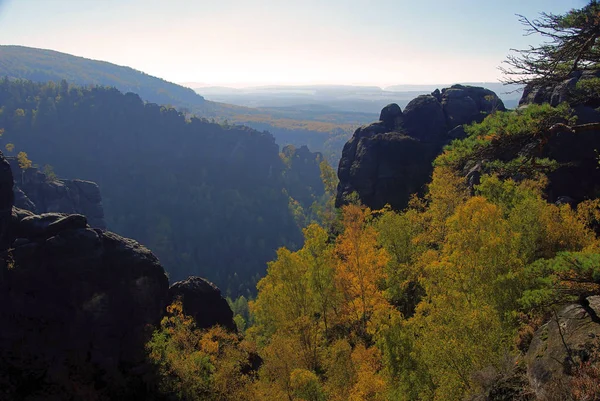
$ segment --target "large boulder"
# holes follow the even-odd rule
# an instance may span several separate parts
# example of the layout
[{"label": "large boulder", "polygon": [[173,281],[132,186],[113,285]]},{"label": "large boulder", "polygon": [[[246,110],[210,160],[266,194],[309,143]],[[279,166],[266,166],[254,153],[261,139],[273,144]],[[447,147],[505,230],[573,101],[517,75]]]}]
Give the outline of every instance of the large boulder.
[{"label": "large boulder", "polygon": [[441,102],[447,122],[447,129],[450,130],[458,126],[475,122],[480,122],[489,114],[495,111],[504,111],[506,110],[502,101],[494,92],[485,88],[461,85],[454,85],[449,88],[443,89],[441,93]]},{"label": "large boulder", "polygon": [[[165,307],[176,293],[183,294],[185,310],[194,316],[200,327],[220,324],[233,330],[232,312],[216,287],[198,278],[191,279],[189,286],[175,285],[170,293],[166,272],[151,251],[133,240],[90,226],[86,217],[78,214],[46,213],[39,215],[13,206],[13,178],[9,164],[0,152],[0,361],[0,400],[106,400],[113,399],[154,400],[154,367],[148,363],[145,345],[165,314]],[[91,183],[72,181],[91,204],[98,204],[100,197]]]},{"label": "large boulder", "polygon": [[555,317],[536,331],[525,358],[528,376],[531,387],[536,393],[538,399],[545,399],[551,392],[555,391],[559,384],[569,387],[569,379],[571,375],[581,362],[585,362],[593,351],[599,344],[600,332],[600,296],[594,296],[587,298],[585,305],[575,303],[563,307]]},{"label": "large boulder", "polygon": [[397,127],[401,125],[402,123],[403,114],[401,108],[396,104],[392,103],[384,107],[381,112],[379,120],[383,123],[387,130],[393,131]]},{"label": "large boulder", "polygon": [[492,91],[483,88],[459,85],[455,85],[442,91],[436,90],[430,95],[422,95],[412,100],[402,112],[396,104],[387,105],[381,112],[380,121],[357,129],[352,137],[344,146],[338,170],[339,183],[336,200],[336,207],[345,204],[349,195],[356,192],[362,203],[372,208],[380,208],[389,203],[394,209],[402,209],[406,207],[411,194],[423,192],[432,172],[432,163],[447,143],[454,139],[465,135],[462,125],[480,121],[487,115],[496,110],[505,110],[503,103]]},{"label": "large boulder", "polygon": [[421,95],[410,102],[406,107],[404,113],[404,129],[409,135],[420,140],[435,141],[443,140],[443,137],[448,131],[446,120],[442,105],[438,99],[432,95]]},{"label": "large boulder", "polygon": [[[12,214],[11,230],[12,238],[11,248],[3,258],[0,288],[0,355],[4,365],[0,368],[0,386],[11,399],[19,394],[27,394],[30,399],[61,399],[65,395],[73,395],[73,388],[79,388],[84,397],[101,394],[109,398],[117,396],[130,382],[131,392],[143,386],[140,381],[144,371],[149,373],[144,346],[154,328],[161,320],[168,300],[168,280],[157,258],[147,249],[136,242],[112,233],[90,228],[82,215],[47,214],[36,216],[16,208]],[[38,384],[32,386],[31,381],[34,377]]]},{"label": "large boulder", "polygon": [[358,140],[352,164],[348,170],[339,169],[340,182],[336,201],[338,206],[344,203],[346,198],[354,192],[358,193],[362,202],[372,208],[378,209],[388,204],[394,207],[400,207],[407,204],[411,194],[421,192],[431,173],[432,167],[431,162],[440,149],[436,143],[424,142],[400,133],[387,133],[370,136],[365,136]]},{"label": "large boulder", "polygon": [[218,325],[232,331],[236,331],[236,326],[233,320],[233,313],[227,302],[222,296],[219,288],[207,280],[200,277],[192,276],[185,280],[174,283],[169,289],[169,296],[170,302],[181,300],[184,313],[194,318],[197,327],[202,328],[207,328]]}]

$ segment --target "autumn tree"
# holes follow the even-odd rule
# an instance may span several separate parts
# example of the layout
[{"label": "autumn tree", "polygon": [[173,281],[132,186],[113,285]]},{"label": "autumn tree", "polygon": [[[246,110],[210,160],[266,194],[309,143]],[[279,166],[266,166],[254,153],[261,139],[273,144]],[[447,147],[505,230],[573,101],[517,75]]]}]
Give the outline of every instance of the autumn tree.
[{"label": "autumn tree", "polygon": [[28,159],[28,157],[27,153],[23,152],[19,152],[17,156],[18,164],[19,162],[19,167],[24,170],[32,167],[32,161]]},{"label": "autumn tree", "polygon": [[368,323],[375,312],[382,308],[386,308],[388,304],[384,296],[383,286],[386,279],[386,267],[389,257],[386,251],[378,245],[376,229],[370,224],[371,213],[369,209],[354,205],[347,205],[342,208],[342,222],[344,230],[337,240],[336,251],[339,259],[337,268],[339,285],[344,298],[344,313],[349,324],[356,326],[358,336],[366,336]]},{"label": "autumn tree", "polygon": [[181,301],[177,301],[167,307],[167,314],[147,345],[149,358],[158,369],[160,377],[160,390],[178,400],[192,401],[199,400],[239,401],[252,399],[252,376],[247,374],[249,363],[249,354],[253,351],[252,346],[241,340],[235,335],[218,326],[205,330],[198,329],[191,317],[184,314]]}]

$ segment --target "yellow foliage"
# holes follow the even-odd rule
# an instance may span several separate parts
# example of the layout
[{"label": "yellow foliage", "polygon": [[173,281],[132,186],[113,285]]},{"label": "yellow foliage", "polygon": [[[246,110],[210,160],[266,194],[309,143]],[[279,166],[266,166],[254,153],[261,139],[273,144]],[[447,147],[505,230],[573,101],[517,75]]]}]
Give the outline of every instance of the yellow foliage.
[{"label": "yellow foliage", "polygon": [[242,373],[243,366],[247,363],[252,347],[240,341],[236,334],[230,333],[218,326],[207,330],[198,330],[192,318],[184,314],[181,301],[176,301],[167,307],[167,316],[163,318],[160,329],[156,330],[147,346],[150,360],[157,366],[161,375],[161,390],[185,400],[224,400],[239,401],[253,399],[252,377]]},{"label": "yellow foliage", "polygon": [[356,205],[347,205],[342,210],[344,231],[338,238],[336,245],[336,252],[338,256],[337,278],[344,301],[342,311],[348,324],[358,324],[359,335],[364,335],[367,331],[367,323],[376,309],[389,307],[384,295],[383,287],[386,277],[386,266],[389,260],[387,252],[377,244],[377,233],[372,225],[368,224],[371,212],[368,208],[362,208]]},{"label": "yellow foliage", "polygon": [[384,378],[379,374],[382,368],[381,359],[381,355],[376,347],[366,348],[363,344],[359,344],[354,349],[352,353],[352,359],[356,372],[356,380],[350,392],[349,401],[361,401],[365,400],[376,401],[386,401],[388,388]]},{"label": "yellow foliage", "polygon": [[17,156],[18,164],[19,162],[19,167],[22,169],[27,169],[32,167],[32,162],[28,158],[28,157],[27,153],[23,152],[19,152]]}]

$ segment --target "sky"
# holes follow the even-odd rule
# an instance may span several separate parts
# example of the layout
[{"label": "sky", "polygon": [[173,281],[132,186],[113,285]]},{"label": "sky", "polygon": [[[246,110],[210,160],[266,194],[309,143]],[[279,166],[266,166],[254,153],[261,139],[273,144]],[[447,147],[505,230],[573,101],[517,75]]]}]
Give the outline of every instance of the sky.
[{"label": "sky", "polygon": [[524,48],[536,42],[537,38],[525,36],[515,14],[520,14],[533,18],[540,12],[560,13],[586,5],[588,0],[505,0],[501,2],[484,0],[61,0],[0,0],[0,43],[50,49],[131,67],[173,82],[190,82],[237,87],[278,84],[340,84],[388,86],[398,84],[429,84],[497,81],[501,75],[498,68],[511,48]]}]

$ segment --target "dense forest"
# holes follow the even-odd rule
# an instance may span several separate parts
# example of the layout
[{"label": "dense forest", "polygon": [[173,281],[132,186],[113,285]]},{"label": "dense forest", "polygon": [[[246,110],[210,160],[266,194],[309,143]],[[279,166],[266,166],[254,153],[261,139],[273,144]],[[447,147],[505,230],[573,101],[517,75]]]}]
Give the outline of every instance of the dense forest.
[{"label": "dense forest", "polygon": [[[0,83],[0,125],[3,129],[2,144],[8,153],[26,152],[30,160],[42,166],[51,165],[59,176],[92,180],[100,184],[108,227],[112,230],[136,239],[151,248],[161,259],[174,281],[191,274],[205,276],[233,295],[252,287],[265,270],[265,263],[275,255],[275,249],[283,245],[293,248],[302,244],[300,226],[306,222],[313,202],[321,199],[324,194],[319,171],[320,157],[305,150],[300,157],[291,146],[287,151],[288,164],[284,162],[272,135],[244,127],[212,123],[195,117],[190,119],[175,109],[144,102],[134,93],[123,94],[115,89],[97,87],[88,89],[69,85],[65,82],[42,84],[26,81],[3,79]],[[296,174],[302,174],[304,183],[290,179]],[[291,200],[288,192],[299,198]]]},{"label": "dense forest", "polygon": [[64,79],[70,83],[82,86],[99,86],[114,87],[124,93],[130,92],[138,94],[144,101],[172,106],[188,114],[192,114],[219,121],[250,126],[259,130],[267,130],[272,133],[279,145],[283,146],[290,144],[297,146],[309,145],[311,150],[322,151],[331,164],[336,164],[339,159],[338,151],[356,126],[367,122],[373,117],[367,113],[316,112],[312,110],[301,110],[297,108],[281,108],[263,109],[235,106],[230,104],[208,101],[190,89],[141,72],[128,67],[119,66],[108,62],[92,60],[50,50],[30,48],[21,46],[0,46],[0,77],[29,80],[42,83],[50,81],[59,82]]},{"label": "dense forest", "polygon": [[[575,143],[597,139],[598,115],[594,114],[600,86],[597,45],[581,48],[580,43],[597,43],[599,5],[593,1],[588,6],[561,16],[546,14],[531,27],[559,30],[554,46],[530,50],[536,55],[543,54],[534,83],[546,86],[558,85],[587,69],[594,72],[571,89],[579,112],[590,111],[597,121],[577,125],[577,112],[568,104],[530,104],[516,111],[495,111],[482,122],[466,127],[466,138],[453,141],[435,161],[432,178],[423,197],[413,196],[405,210],[371,210],[352,199],[340,209],[336,220],[325,226],[313,224],[304,229],[304,246],[296,251],[282,247],[258,286],[258,297],[249,303],[242,299],[233,304],[241,337],[219,329],[197,330],[176,301],[147,347],[161,372],[163,391],[186,400],[583,400],[596,400],[600,395],[600,345],[595,334],[599,320],[590,300],[600,294],[600,202],[597,184],[581,180],[587,195],[578,201],[547,202],[553,173],[578,161],[566,162],[547,157],[547,149],[566,138]],[[571,322],[559,319],[560,309],[569,304],[583,308],[576,318],[586,322],[586,349],[571,349]],[[535,360],[542,360],[547,347],[564,350],[547,384],[530,381]],[[258,369],[247,369],[258,354],[262,363]],[[558,327],[554,345],[547,341],[553,327]],[[480,161],[478,179],[467,173]],[[529,67],[534,59],[526,57],[520,66]]]},{"label": "dense forest", "polygon": [[[519,181],[499,178],[497,174],[485,175],[471,192],[465,178],[453,166],[453,159],[464,156],[462,142],[457,142],[437,161],[432,181],[424,198],[413,198],[408,209],[401,212],[386,209],[374,211],[354,203],[342,208],[335,239],[321,226],[311,225],[304,230],[304,247],[296,252],[283,248],[278,251],[276,260],[269,264],[268,275],[258,283],[258,297],[249,305],[249,315],[244,302],[236,302],[237,322],[242,330],[249,324],[243,340],[216,329],[199,331],[175,308],[149,345],[152,355],[164,370],[164,389],[184,399],[278,400],[459,400],[467,396],[486,395],[500,382],[507,381],[499,391],[517,399],[533,399],[524,375],[525,363],[519,353],[526,351],[533,333],[557,304],[598,292],[600,241],[593,229],[598,223],[599,200],[584,201],[575,209],[548,203],[543,196],[546,181],[542,172],[544,165],[532,170],[532,178]],[[481,129],[511,116],[515,124],[542,124],[553,113],[545,106],[532,106],[537,118],[505,112],[490,116],[484,123],[471,127],[468,141],[483,140]],[[570,381],[555,388],[558,399],[566,400],[597,376],[583,364]],[[257,373],[240,371],[256,351],[264,361]],[[198,356],[200,363],[180,364],[193,353]],[[508,137],[516,133],[510,129],[497,135]]]}]

